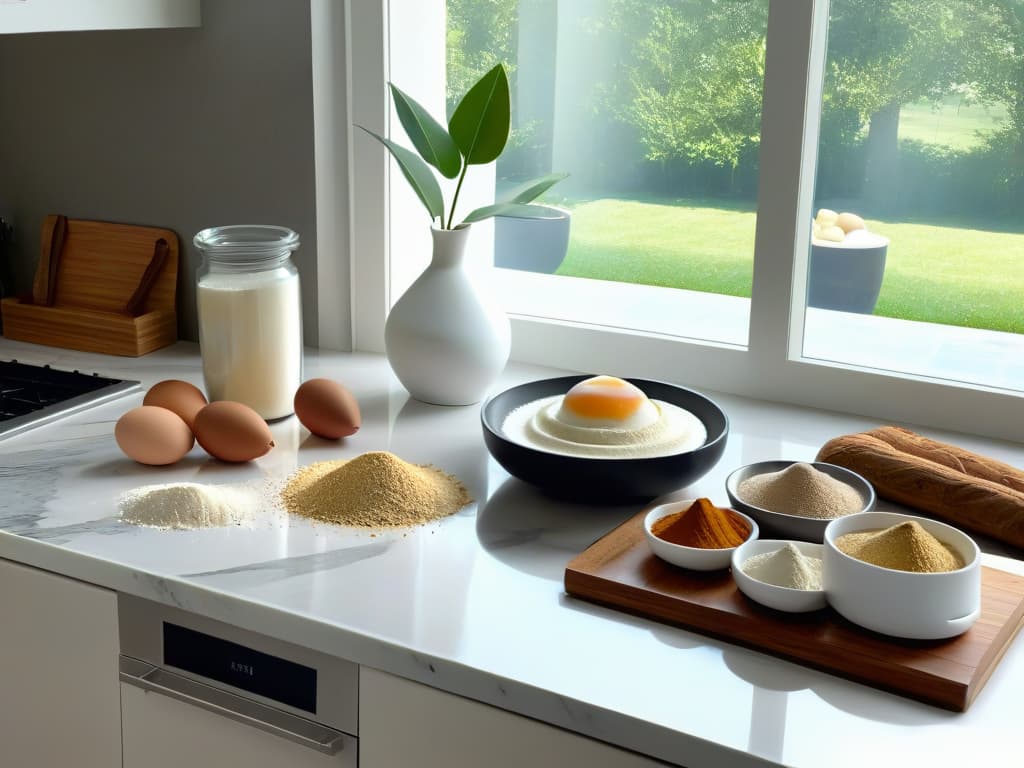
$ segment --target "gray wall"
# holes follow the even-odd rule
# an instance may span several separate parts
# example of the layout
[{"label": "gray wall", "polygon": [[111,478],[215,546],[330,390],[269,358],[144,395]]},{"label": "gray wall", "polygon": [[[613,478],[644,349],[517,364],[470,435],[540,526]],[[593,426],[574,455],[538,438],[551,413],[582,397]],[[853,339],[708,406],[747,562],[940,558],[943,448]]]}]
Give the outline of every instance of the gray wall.
[{"label": "gray wall", "polygon": [[201,28],[187,29],[0,35],[0,214],[16,226],[12,268],[16,290],[29,290],[39,252],[40,224],[47,214],[169,227],[181,238],[183,259],[179,267],[179,327],[182,338],[196,339],[194,276],[199,259],[190,239],[206,226],[242,223],[287,225],[301,234],[302,246],[295,256],[303,281],[304,324],[307,343],[316,344],[316,247],[309,3],[292,0],[203,0]]}]

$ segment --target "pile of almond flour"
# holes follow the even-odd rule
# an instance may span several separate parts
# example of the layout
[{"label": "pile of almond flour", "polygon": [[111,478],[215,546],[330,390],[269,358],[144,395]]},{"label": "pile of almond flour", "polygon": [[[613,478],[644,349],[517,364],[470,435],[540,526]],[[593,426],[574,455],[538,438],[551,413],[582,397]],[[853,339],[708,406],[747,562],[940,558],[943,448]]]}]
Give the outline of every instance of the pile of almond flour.
[{"label": "pile of almond flour", "polygon": [[350,460],[324,461],[306,467],[293,474],[281,492],[281,500],[288,512],[321,521],[359,528],[395,528],[419,525],[449,516],[472,501],[465,487],[455,478],[430,465],[413,465],[388,452],[369,452]]},{"label": "pile of almond flour", "polygon": [[745,479],[738,486],[737,495],[744,502],[769,511],[818,519],[832,519],[861,511],[865,503],[856,489],[807,463],[797,462],[780,471],[758,474]]}]

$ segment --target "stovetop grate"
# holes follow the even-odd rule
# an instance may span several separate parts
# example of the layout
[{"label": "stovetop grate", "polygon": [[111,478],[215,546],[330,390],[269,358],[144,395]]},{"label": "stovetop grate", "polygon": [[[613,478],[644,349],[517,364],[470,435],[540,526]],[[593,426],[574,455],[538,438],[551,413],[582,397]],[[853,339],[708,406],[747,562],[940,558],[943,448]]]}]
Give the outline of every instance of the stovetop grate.
[{"label": "stovetop grate", "polygon": [[0,362],[0,440],[92,405],[120,396],[139,387],[139,382],[112,378],[75,371],[56,370],[48,365],[34,365],[13,360]]}]

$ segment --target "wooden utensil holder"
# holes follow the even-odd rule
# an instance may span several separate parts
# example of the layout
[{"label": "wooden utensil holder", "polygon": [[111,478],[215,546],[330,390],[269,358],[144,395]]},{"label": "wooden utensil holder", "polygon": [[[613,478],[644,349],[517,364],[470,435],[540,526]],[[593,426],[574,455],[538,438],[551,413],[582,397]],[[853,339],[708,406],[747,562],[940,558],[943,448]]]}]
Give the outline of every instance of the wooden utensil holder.
[{"label": "wooden utensil holder", "polygon": [[3,335],[11,339],[92,352],[137,357],[172,343],[177,339],[177,322],[175,306],[179,244],[177,235],[168,229],[72,219],[51,215],[43,222],[41,256],[31,296],[2,299]]}]

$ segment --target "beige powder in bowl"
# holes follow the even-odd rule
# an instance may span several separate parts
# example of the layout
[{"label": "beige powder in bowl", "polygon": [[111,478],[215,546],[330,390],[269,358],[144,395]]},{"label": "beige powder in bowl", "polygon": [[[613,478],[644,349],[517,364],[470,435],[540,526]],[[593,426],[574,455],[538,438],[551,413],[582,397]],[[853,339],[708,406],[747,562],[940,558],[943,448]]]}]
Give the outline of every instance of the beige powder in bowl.
[{"label": "beige powder in bowl", "polygon": [[281,493],[281,499],[288,512],[320,521],[361,528],[392,528],[419,525],[451,515],[473,500],[459,480],[432,466],[411,464],[388,452],[368,452],[353,459],[319,462],[301,469],[291,476]]},{"label": "beige powder in bowl", "polygon": [[818,519],[833,519],[861,511],[865,502],[854,488],[807,463],[797,462],[780,471],[755,475],[742,481],[737,488],[737,496],[744,502],[768,511]]},{"label": "beige powder in bowl", "polygon": [[916,521],[908,521],[888,528],[849,533],[838,538],[835,542],[836,548],[850,556],[880,567],[909,572],[934,573],[954,571],[964,567],[965,562],[957,551],[931,534]]}]

